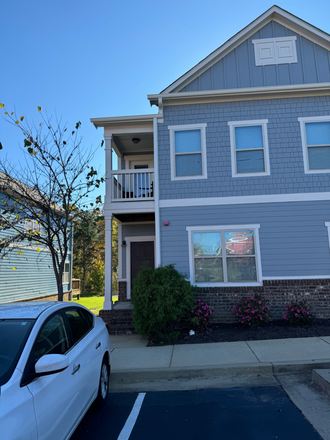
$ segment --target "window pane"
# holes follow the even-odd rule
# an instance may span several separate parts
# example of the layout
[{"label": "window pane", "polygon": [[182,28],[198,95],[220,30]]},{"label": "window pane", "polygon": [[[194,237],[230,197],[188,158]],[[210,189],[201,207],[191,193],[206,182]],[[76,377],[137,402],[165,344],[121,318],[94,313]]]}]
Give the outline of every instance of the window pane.
[{"label": "window pane", "polygon": [[227,264],[228,282],[243,282],[248,281],[250,282],[257,281],[255,257],[236,257],[230,258],[230,256],[227,260]]},{"label": "window pane", "polygon": [[195,256],[210,256],[221,255],[221,232],[205,232],[203,233],[193,233],[194,253]]},{"label": "window pane", "polygon": [[244,127],[235,127],[235,138],[236,150],[248,149],[253,148],[263,148],[262,126],[248,126]]},{"label": "window pane", "polygon": [[201,151],[201,130],[197,130],[175,131],[175,153],[199,152]]},{"label": "window pane", "polygon": [[226,255],[255,255],[254,242],[253,231],[225,231],[226,251]]},{"label": "window pane", "polygon": [[307,145],[325,145],[325,144],[329,145],[330,143],[330,122],[319,122],[315,123],[306,123],[305,125],[306,131]]},{"label": "window pane", "polygon": [[69,347],[69,343],[63,320],[61,316],[57,314],[50,318],[46,323],[42,329],[37,337],[36,341],[34,345],[33,350],[35,358],[35,362],[45,354],[63,354],[67,351]]},{"label": "window pane", "polygon": [[316,169],[330,169],[330,147],[314,147],[312,148],[308,148],[309,169],[311,170]]},{"label": "window pane", "polygon": [[205,259],[201,258],[197,258],[194,263],[195,263],[195,283],[212,282],[222,282],[223,280],[222,258],[209,258]]},{"label": "window pane", "polygon": [[202,175],[202,159],[201,154],[194,154],[190,155],[184,155],[176,156],[175,160],[176,166],[176,176],[189,176]]},{"label": "window pane", "polygon": [[73,337],[73,342],[74,344],[78,341],[89,331],[90,327],[84,316],[81,315],[78,310],[73,309],[71,310],[66,310],[65,313],[68,319],[72,333]]},{"label": "window pane", "polygon": [[264,166],[264,154],[263,150],[258,150],[254,151],[249,151],[243,152],[245,151],[236,152],[236,161],[237,173],[260,172],[265,171]]}]

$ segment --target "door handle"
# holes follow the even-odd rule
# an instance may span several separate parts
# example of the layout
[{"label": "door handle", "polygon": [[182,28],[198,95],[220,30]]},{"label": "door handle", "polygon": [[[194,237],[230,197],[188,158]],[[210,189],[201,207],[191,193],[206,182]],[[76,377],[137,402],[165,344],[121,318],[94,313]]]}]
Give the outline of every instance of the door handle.
[{"label": "door handle", "polygon": [[97,349],[101,346],[101,342],[99,342],[97,343],[95,348]]},{"label": "door handle", "polygon": [[73,375],[77,372],[78,372],[80,368],[80,364],[79,364],[77,365],[73,368],[71,375],[72,374]]}]

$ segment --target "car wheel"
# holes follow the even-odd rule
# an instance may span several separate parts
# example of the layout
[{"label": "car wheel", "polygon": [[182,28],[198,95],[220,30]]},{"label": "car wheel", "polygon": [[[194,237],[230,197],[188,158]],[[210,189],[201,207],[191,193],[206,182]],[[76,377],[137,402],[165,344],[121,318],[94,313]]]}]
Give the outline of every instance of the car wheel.
[{"label": "car wheel", "polygon": [[105,358],[103,358],[100,375],[98,394],[95,402],[97,407],[103,407],[106,402],[108,394],[109,382],[109,367]]}]

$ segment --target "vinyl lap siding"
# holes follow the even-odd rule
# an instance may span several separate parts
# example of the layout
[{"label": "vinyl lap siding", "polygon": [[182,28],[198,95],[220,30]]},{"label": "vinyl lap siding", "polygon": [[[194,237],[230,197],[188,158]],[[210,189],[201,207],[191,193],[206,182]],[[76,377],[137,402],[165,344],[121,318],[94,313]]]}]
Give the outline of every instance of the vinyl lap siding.
[{"label": "vinyl lap siding", "polygon": [[[35,250],[19,249],[23,251],[23,256],[17,254],[17,250],[12,251],[11,256],[0,260],[0,302],[5,302],[52,294],[57,293],[57,287],[52,265],[51,257],[49,252],[38,252]],[[64,285],[65,290],[68,287]],[[16,266],[16,270],[12,269]]]},{"label": "vinyl lap siding", "polygon": [[170,221],[169,227],[161,227],[161,251],[162,265],[174,263],[179,271],[189,275],[188,235],[186,226],[228,225],[249,224],[260,224],[259,234],[262,269],[262,277],[268,277],[321,276],[330,276],[330,256],[328,234],[325,222],[330,220],[330,202],[295,202],[293,203],[279,203],[221,206],[186,207],[182,208],[163,208],[160,212],[161,225],[165,219]]}]

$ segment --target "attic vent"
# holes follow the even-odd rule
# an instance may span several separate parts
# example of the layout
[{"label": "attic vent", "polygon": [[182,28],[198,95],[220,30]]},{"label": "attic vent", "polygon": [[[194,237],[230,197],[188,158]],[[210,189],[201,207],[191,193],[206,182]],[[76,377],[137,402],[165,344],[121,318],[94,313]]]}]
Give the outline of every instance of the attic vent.
[{"label": "attic vent", "polygon": [[255,60],[256,66],[271,65],[291,63],[297,63],[296,38],[294,35],[289,37],[284,37],[264,39],[252,40],[252,42],[254,45],[255,56]]}]

